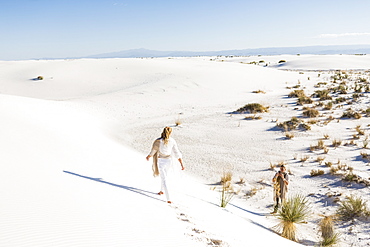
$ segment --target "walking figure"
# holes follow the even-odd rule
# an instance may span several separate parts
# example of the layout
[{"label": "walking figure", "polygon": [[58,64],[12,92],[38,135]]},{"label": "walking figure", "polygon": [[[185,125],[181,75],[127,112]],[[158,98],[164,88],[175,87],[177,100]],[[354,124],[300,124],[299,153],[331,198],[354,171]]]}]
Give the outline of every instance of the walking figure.
[{"label": "walking figure", "polygon": [[169,168],[172,166],[172,159],[173,157],[177,158],[183,170],[186,168],[183,166],[182,155],[178,148],[176,141],[170,136],[172,132],[172,128],[168,127],[164,127],[161,137],[155,140],[152,146],[151,152],[149,154],[146,158],[149,162],[149,158],[153,157],[153,175],[156,176],[160,175],[161,181],[161,189],[158,195],[165,194],[167,199],[167,203],[171,203],[167,177]]},{"label": "walking figure", "polygon": [[275,204],[273,213],[276,213],[279,207],[284,201],[286,197],[287,191],[288,193],[289,176],[284,165],[281,165],[279,170],[275,175],[272,180],[274,184],[274,200]]}]

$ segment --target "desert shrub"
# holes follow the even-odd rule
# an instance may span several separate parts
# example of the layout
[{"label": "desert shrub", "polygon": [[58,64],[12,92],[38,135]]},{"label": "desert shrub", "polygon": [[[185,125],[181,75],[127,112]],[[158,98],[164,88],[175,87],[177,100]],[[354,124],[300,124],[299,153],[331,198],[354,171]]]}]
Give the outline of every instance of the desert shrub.
[{"label": "desert shrub", "polygon": [[304,90],[295,90],[291,92],[290,92],[288,96],[288,97],[292,98],[307,97],[304,92]]},{"label": "desert shrub", "polygon": [[300,123],[300,127],[305,130],[311,130],[311,126],[310,125],[306,123],[302,123],[301,125]]},{"label": "desert shrub", "polygon": [[285,60],[281,60],[277,63],[281,64],[279,63],[285,63],[287,61]]},{"label": "desert shrub", "polygon": [[316,92],[312,94],[312,97],[318,98],[321,100],[319,101],[326,100],[330,100],[333,98],[328,94],[330,93],[329,90],[316,90],[318,91],[314,91]]},{"label": "desert shrub", "polygon": [[327,134],[325,134],[323,135],[324,139],[329,139],[330,136]]},{"label": "desert shrub", "polygon": [[307,107],[306,107],[303,112],[303,114],[302,112],[303,116],[308,117],[317,117],[319,115],[319,111],[315,109]]},{"label": "desert shrub", "polygon": [[346,102],[346,98],[342,97],[339,97],[335,99],[335,103],[337,104],[341,103]]},{"label": "desert shrub", "polygon": [[312,171],[311,169],[310,175],[312,176],[316,176],[323,175],[326,173],[324,171],[319,169],[318,170],[313,169]]},{"label": "desert shrub", "polygon": [[329,102],[324,106],[324,110],[331,110],[333,106],[333,102],[329,101],[331,102]]},{"label": "desert shrub", "polygon": [[361,197],[357,197],[353,195],[351,195],[347,197],[344,201],[340,202],[339,208],[337,210],[337,214],[341,220],[346,221],[350,220],[354,218],[359,218],[365,216],[365,218],[368,214],[368,211],[366,203]]},{"label": "desert shrub", "polygon": [[334,89],[334,91],[340,94],[347,94],[347,91],[348,89],[346,85],[341,83],[338,87]]},{"label": "desert shrub", "polygon": [[296,232],[297,232],[296,228],[296,224],[304,223],[309,216],[310,215],[310,211],[307,198],[301,195],[297,195],[290,198],[283,202],[282,207],[278,210],[277,217],[280,222],[277,226],[278,229],[282,231],[281,235],[286,238],[297,242]]},{"label": "desert shrub", "polygon": [[257,112],[261,113],[266,112],[268,111],[268,107],[266,107],[258,103],[251,103],[242,107],[235,111],[238,113],[257,113]]},{"label": "desert shrub", "polygon": [[362,117],[361,113],[354,111],[351,109],[348,110],[344,112],[343,113],[341,117],[342,118],[351,118],[360,119]]},{"label": "desert shrub", "polygon": [[361,96],[357,93],[356,93],[352,95],[353,100],[354,99],[357,99]]},{"label": "desert shrub", "polygon": [[284,129],[285,130],[293,130],[297,128],[299,126],[300,122],[297,117],[292,117],[291,119],[282,123],[277,124],[277,126]]},{"label": "desert shrub", "polygon": [[300,105],[309,104],[313,103],[313,100],[310,98],[306,96],[300,96],[302,97],[298,97],[297,104]]},{"label": "desert shrub", "polygon": [[370,115],[370,108],[366,109],[364,112],[366,115],[368,118]]}]

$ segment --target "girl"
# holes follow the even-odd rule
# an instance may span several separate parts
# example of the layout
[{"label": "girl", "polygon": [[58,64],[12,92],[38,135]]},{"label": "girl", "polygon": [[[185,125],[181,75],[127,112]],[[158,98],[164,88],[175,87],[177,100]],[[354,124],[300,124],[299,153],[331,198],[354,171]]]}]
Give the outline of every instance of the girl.
[{"label": "girl", "polygon": [[162,133],[160,138],[156,139],[153,144],[152,149],[148,156],[145,158],[149,161],[150,158],[153,157],[153,175],[156,176],[160,175],[161,181],[161,191],[157,194],[162,195],[164,190],[167,199],[167,203],[172,203],[170,197],[168,189],[168,185],[167,174],[172,162],[172,157],[177,158],[180,163],[183,171],[185,169],[183,165],[182,155],[177,146],[176,141],[172,138],[170,136],[172,132],[172,128],[168,127],[165,127]]}]

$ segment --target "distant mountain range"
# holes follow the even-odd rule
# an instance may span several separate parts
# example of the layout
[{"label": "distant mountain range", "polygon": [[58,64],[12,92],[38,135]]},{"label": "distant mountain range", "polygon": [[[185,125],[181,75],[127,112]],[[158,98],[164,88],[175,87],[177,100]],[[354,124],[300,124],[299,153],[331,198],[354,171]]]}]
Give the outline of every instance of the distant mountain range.
[{"label": "distant mountain range", "polygon": [[316,46],[294,47],[282,47],[264,48],[250,49],[234,50],[212,51],[202,51],[198,52],[188,51],[160,51],[144,49],[135,49],[116,52],[107,53],[88,56],[86,58],[125,58],[148,57],[179,57],[202,56],[245,56],[262,55],[301,54],[317,54],[321,55],[342,54],[370,54],[370,45],[337,45],[333,46]]}]

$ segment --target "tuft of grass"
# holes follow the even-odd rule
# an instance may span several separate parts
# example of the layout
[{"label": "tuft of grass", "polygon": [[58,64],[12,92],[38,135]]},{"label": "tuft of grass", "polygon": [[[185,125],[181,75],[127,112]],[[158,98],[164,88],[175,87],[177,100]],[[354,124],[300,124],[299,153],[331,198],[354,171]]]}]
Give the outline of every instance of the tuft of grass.
[{"label": "tuft of grass", "polygon": [[369,212],[366,205],[366,201],[364,201],[361,197],[357,197],[353,195],[351,195],[347,197],[344,201],[340,202],[339,208],[337,210],[337,214],[341,220],[346,221],[356,218],[366,217],[369,213]]},{"label": "tuft of grass", "polygon": [[261,113],[268,112],[268,107],[266,107],[258,103],[250,103],[236,110],[237,113]]},{"label": "tuft of grass", "polygon": [[297,241],[296,232],[297,232],[296,225],[297,224],[305,223],[305,221],[310,215],[310,211],[307,198],[302,195],[297,195],[290,198],[283,202],[282,207],[278,210],[277,217],[280,222],[276,227],[283,232],[280,234],[284,237],[293,241]]},{"label": "tuft of grass", "polygon": [[336,139],[335,138],[332,142],[332,146],[335,147],[337,147],[341,145],[342,144],[342,140]]}]

